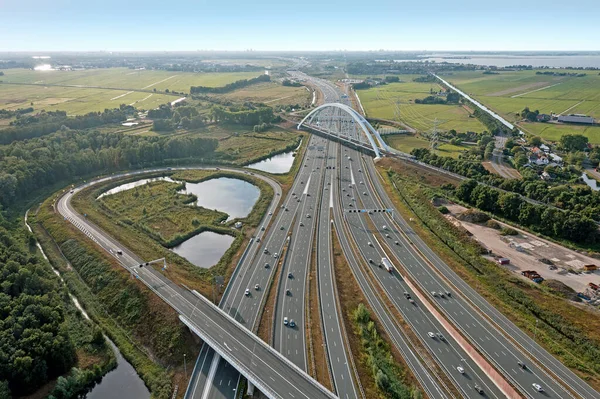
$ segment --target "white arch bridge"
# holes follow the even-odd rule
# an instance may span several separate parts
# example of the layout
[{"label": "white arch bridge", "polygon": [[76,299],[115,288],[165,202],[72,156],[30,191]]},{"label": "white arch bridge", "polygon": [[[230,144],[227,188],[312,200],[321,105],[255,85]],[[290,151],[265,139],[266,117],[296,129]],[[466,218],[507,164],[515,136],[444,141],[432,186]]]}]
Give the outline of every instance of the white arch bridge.
[{"label": "white arch bridge", "polygon": [[385,143],[376,129],[361,115],[350,106],[340,103],[326,103],[312,110],[298,125],[298,129],[305,128],[324,135],[337,138],[337,139],[374,152],[376,157],[381,157],[381,150],[386,151],[390,151],[386,143]]}]

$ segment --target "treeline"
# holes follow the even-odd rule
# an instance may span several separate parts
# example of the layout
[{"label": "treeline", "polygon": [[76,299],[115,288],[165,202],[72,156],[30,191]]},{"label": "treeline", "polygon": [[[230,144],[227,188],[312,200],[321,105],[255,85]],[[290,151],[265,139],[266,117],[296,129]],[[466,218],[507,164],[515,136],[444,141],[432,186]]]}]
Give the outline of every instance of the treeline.
[{"label": "treeline", "polygon": [[415,99],[415,104],[457,104],[460,99],[460,94],[452,92],[447,92],[446,97],[432,96],[428,96],[423,99]]},{"label": "treeline", "polygon": [[0,146],[0,205],[10,205],[17,201],[30,197],[32,192],[62,181],[71,181],[79,177],[92,173],[98,174],[128,168],[159,164],[170,159],[195,159],[199,160],[212,157],[218,145],[217,140],[197,137],[145,137],[116,134],[107,135],[96,131],[77,131],[64,129],[54,134],[32,140],[15,142],[7,146]]},{"label": "treeline", "polygon": [[494,135],[498,135],[503,133],[508,135],[512,135],[512,130],[493,117],[488,113],[482,110],[478,107],[473,104],[474,111],[473,115],[484,125],[485,125],[489,132]]},{"label": "treeline", "polygon": [[377,388],[382,391],[386,398],[401,399],[410,399],[421,397],[420,392],[404,383],[402,376],[406,373],[394,360],[388,345],[381,337],[373,320],[371,319],[370,314],[366,307],[361,302],[353,313],[353,321],[361,343],[366,353],[367,364],[373,375]]},{"label": "treeline", "polygon": [[303,86],[300,82],[289,80],[291,79],[283,79],[282,84],[282,86],[291,87],[301,87]]},{"label": "treeline", "polygon": [[227,108],[219,106],[215,106],[211,111],[213,120],[225,123],[231,123],[249,126],[259,125],[265,123],[269,123],[274,120],[273,110],[271,107],[263,106],[255,107],[251,106],[245,107],[231,107]]},{"label": "treeline", "polygon": [[8,119],[13,117],[17,117],[21,115],[33,112],[34,108],[33,107],[29,107],[27,108],[20,108],[16,110],[14,110],[0,109],[0,119]]},{"label": "treeline", "polygon": [[15,121],[11,122],[13,126],[0,130],[0,145],[9,143],[43,136],[56,132],[64,126],[70,129],[83,129],[96,127],[112,123],[119,123],[124,121],[136,111],[133,107],[122,105],[121,108],[110,109],[106,109],[102,112],[91,112],[84,115],[73,117],[68,117],[64,111],[44,112],[38,115],[26,116],[19,118]]},{"label": "treeline", "polygon": [[435,63],[413,62],[409,61],[403,62],[392,62],[394,61],[383,62],[355,61],[348,63],[346,70],[348,74],[367,75],[405,74],[419,74],[424,75],[434,71],[459,71],[474,70],[480,68],[479,66],[464,64],[442,63]]},{"label": "treeline", "polygon": [[214,93],[222,94],[223,93],[227,93],[235,90],[241,88],[254,84],[262,82],[270,82],[270,75],[263,74],[255,78],[238,80],[238,81],[219,87],[197,86],[193,86],[189,89],[191,94]]},{"label": "treeline", "polygon": [[448,157],[442,157],[430,152],[428,149],[422,148],[416,148],[411,151],[411,155],[415,156],[417,160],[449,171],[470,178],[479,178],[483,176],[489,175],[489,173],[480,162],[475,162],[471,160],[459,159]]},{"label": "treeline", "polygon": [[536,75],[541,75],[560,76],[580,77],[583,77],[587,75],[586,73],[569,73],[565,72],[547,71],[542,72],[540,71],[536,71]]},{"label": "treeline", "polygon": [[461,183],[455,192],[457,198],[484,211],[489,212],[553,238],[569,240],[581,244],[592,244],[597,243],[600,237],[597,224],[590,218],[573,210],[565,211],[542,205],[531,204],[516,193],[506,192],[478,183],[474,180],[468,180]]},{"label": "treeline", "polygon": [[0,213],[0,274],[2,282],[0,286],[0,398],[30,394],[50,380],[68,371],[75,362],[75,349],[64,326],[65,316],[63,305],[65,293],[59,289],[58,280],[49,267],[43,264],[35,254],[35,239],[22,229],[8,223]]}]

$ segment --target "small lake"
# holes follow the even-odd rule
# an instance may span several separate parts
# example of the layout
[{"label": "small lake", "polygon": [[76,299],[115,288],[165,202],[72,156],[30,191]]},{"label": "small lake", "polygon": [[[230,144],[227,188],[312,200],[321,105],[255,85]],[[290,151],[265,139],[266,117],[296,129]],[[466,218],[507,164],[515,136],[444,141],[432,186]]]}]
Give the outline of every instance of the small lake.
[{"label": "small lake", "polygon": [[136,181],[120,185],[109,190],[103,193],[97,197],[97,199],[131,189],[144,185],[150,182],[158,181],[177,182],[169,177],[157,177],[153,178],[143,179]]},{"label": "small lake", "polygon": [[252,184],[240,179],[228,178],[223,177],[206,181],[199,183],[186,183],[186,189],[180,192],[197,195],[198,199],[195,205],[210,209],[215,209],[227,213],[229,216],[228,220],[247,217],[260,195],[260,190]]},{"label": "small lake", "polygon": [[268,173],[277,174],[283,174],[289,172],[293,164],[294,160],[293,150],[289,152],[281,153],[269,158],[246,166],[248,168],[263,171]]},{"label": "small lake", "polygon": [[185,241],[171,250],[195,265],[204,268],[208,268],[215,265],[220,259],[233,242],[235,238],[229,235],[219,234],[209,231],[205,231]]},{"label": "small lake", "polygon": [[151,396],[149,391],[130,363],[125,360],[113,342],[107,338],[108,343],[114,351],[117,361],[117,367],[105,375],[100,382],[89,392],[85,395],[85,399],[93,399],[116,398],[147,399]]},{"label": "small lake", "polygon": [[598,187],[598,183],[595,179],[591,178],[589,178],[585,172],[584,172],[581,177],[583,180],[591,189],[595,191],[599,191],[600,189],[600,187]]}]

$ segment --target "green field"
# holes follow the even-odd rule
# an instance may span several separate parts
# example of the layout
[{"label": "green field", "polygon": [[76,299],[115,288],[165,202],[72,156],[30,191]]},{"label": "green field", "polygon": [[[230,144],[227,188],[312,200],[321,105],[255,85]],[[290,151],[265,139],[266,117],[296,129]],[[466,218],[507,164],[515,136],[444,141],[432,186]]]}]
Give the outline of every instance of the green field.
[{"label": "green field", "polygon": [[[492,75],[485,75],[480,71],[457,72],[445,77],[448,81],[500,114],[513,123],[522,120],[517,114],[527,107],[547,114],[554,113],[558,114],[581,113],[600,119],[600,76],[597,71],[586,71],[564,70],[569,73],[586,73],[585,77],[577,77],[538,75],[534,71],[510,71]],[[522,125],[526,130],[535,134],[541,134],[549,140],[556,140],[563,134],[581,132],[590,138],[591,142],[600,143],[600,127],[585,127],[574,125],[553,125],[542,123],[527,123]]]},{"label": "green field", "polygon": [[[246,79],[258,76],[260,72],[220,73],[195,73],[146,70],[136,71],[125,68],[111,68],[77,71],[36,71],[21,69],[9,69],[4,71],[5,75],[0,78],[0,108],[13,109],[30,106],[31,101],[36,110],[64,110],[71,114],[80,114],[117,107],[121,104],[130,104],[142,109],[152,109],[159,105],[176,99],[178,97],[154,93],[138,92],[130,92],[126,89],[163,91],[168,90],[188,93],[191,86],[197,85],[210,86],[221,86],[242,79]],[[47,85],[78,85],[86,87],[65,87],[43,86]],[[98,88],[91,88],[86,86],[113,88],[123,88],[123,90],[110,90]],[[22,83],[37,84],[36,86],[14,85],[8,83]]]},{"label": "green field", "polygon": [[428,97],[431,89],[438,91],[441,87],[435,83],[420,83],[411,81],[418,75],[398,75],[403,82],[389,84],[364,90],[356,90],[368,117],[392,120],[398,120],[396,109],[397,104],[400,116],[399,120],[421,132],[426,132],[432,130],[437,117],[439,130],[449,130],[454,129],[460,132],[470,131],[481,132],[487,129],[475,118],[469,116],[470,112],[466,109],[458,105],[446,105],[414,104],[414,100]]},{"label": "green field", "polygon": [[270,106],[281,105],[293,105],[297,104],[302,105],[309,103],[312,98],[312,94],[303,87],[295,87],[283,86],[274,82],[266,82],[252,85],[220,96],[219,97],[238,102],[262,102]]},{"label": "green field", "polygon": [[[387,135],[383,136],[385,141],[393,148],[406,153],[410,153],[414,148],[429,148],[430,144],[428,140],[415,136],[397,134],[399,135]],[[456,158],[468,148],[445,143],[440,143],[434,152],[440,156],[446,156]]]}]

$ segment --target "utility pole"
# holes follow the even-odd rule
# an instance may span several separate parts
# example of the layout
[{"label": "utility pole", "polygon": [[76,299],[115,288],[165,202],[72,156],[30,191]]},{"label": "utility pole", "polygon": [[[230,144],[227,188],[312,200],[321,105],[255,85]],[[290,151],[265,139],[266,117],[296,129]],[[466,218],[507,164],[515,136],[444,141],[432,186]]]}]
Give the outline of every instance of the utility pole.
[{"label": "utility pole", "polygon": [[439,123],[437,118],[435,118],[434,123],[434,125],[430,141],[430,151],[434,151],[437,147],[438,143],[438,125]]}]

